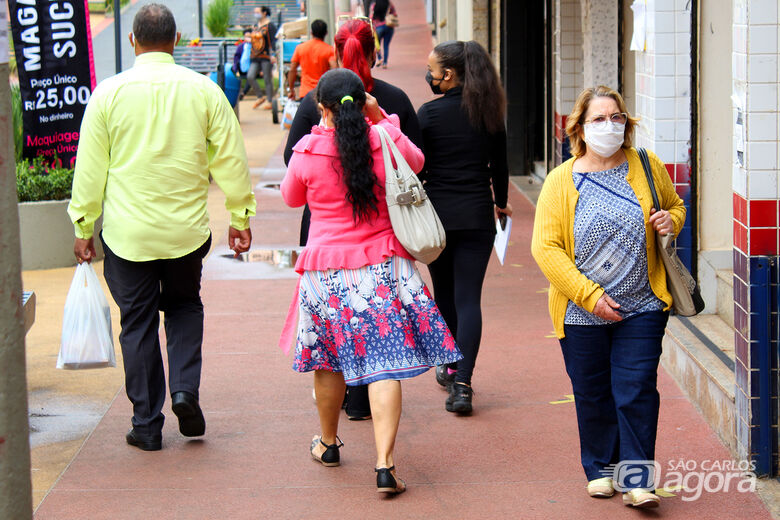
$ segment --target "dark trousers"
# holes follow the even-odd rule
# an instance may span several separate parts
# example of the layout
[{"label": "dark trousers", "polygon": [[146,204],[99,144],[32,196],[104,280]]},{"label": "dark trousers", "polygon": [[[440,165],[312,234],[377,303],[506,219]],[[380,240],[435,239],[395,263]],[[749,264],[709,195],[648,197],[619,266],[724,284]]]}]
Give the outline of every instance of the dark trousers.
[{"label": "dark trousers", "polygon": [[120,258],[103,242],[105,254],[104,275],[111,293],[120,310],[121,331],[119,337],[123,357],[127,395],[133,405],[132,425],[139,433],[154,435],[161,433],[164,420],[161,410],[165,399],[165,377],[158,331],[159,327],[159,312],[163,311],[168,358],[170,392],[186,391],[198,398],[201,370],[201,352],[204,314],[199,292],[203,259],[210,249],[210,238],[196,250],[180,258],[135,262]]},{"label": "dark trousers", "polygon": [[[600,472],[611,464],[629,460],[653,460],[660,402],[656,384],[658,365],[662,349],[662,340],[669,312],[655,311],[640,314],[612,324],[599,326],[564,325],[565,336],[560,342],[567,372],[572,382],[579,433],[582,464],[588,481],[605,476]],[[652,488],[652,482],[634,483],[628,487]]]},{"label": "dark trousers", "polygon": [[482,329],[481,294],[486,271],[493,245],[495,234],[494,230],[448,230],[446,234],[446,247],[440,256],[428,266],[433,284],[435,301],[450,330],[454,335],[457,345],[464,357],[456,363],[457,371],[455,381],[470,384],[480,345]]},{"label": "dark trousers", "polygon": [[262,58],[260,59],[252,59],[247,75],[247,80],[253,89],[258,99],[260,99],[263,95],[257,78],[260,72],[262,72],[266,91],[265,95],[268,102],[272,102],[274,91],[273,80],[272,65],[269,59]]}]

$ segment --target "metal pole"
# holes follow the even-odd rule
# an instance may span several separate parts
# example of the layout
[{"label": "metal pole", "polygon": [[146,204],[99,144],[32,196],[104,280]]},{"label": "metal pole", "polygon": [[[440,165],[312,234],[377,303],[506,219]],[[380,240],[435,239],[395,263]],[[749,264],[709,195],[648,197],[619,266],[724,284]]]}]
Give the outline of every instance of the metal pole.
[{"label": "metal pole", "polygon": [[202,0],[198,0],[198,30],[199,38],[203,38],[203,2]]},{"label": "metal pole", "polygon": [[116,74],[122,72],[122,60],[121,53],[122,55],[121,38],[122,40],[121,31],[121,9],[120,0],[113,0],[114,18],[115,40],[115,54]]},{"label": "metal pole", "polygon": [[[26,376],[23,319],[21,304],[22,292],[20,247],[18,213],[15,180],[15,168],[9,82],[8,49],[8,33],[0,30],[0,129],[0,289],[0,365],[0,469],[0,519],[30,520],[32,516],[32,500]],[[3,1],[0,5],[0,20],[5,24],[7,3]]]}]

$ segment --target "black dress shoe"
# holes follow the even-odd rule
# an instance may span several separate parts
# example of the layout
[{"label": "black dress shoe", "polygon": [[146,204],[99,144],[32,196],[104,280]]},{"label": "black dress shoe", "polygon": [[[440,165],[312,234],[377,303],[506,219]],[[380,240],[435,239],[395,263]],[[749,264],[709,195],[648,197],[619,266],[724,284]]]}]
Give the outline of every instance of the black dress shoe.
[{"label": "black dress shoe", "polygon": [[206,426],[204,416],[196,398],[191,393],[183,391],[172,393],[172,410],[179,420],[179,429],[182,435],[190,437],[200,436],[204,435]]},{"label": "black dress shoe", "polygon": [[161,450],[161,443],[162,435],[148,435],[137,432],[132,428],[126,435],[126,440],[127,444],[137,447],[142,450],[147,451],[156,451]]}]

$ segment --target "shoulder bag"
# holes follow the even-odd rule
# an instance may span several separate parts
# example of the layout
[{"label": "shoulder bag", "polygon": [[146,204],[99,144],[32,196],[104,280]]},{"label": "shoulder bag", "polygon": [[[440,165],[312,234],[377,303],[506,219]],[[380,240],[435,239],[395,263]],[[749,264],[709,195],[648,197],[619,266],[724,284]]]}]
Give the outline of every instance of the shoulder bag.
[{"label": "shoulder bag", "polygon": [[378,125],[374,125],[380,138],[386,174],[385,187],[389,215],[395,235],[406,250],[417,260],[426,264],[433,262],[441,253],[446,243],[446,235],[440,220],[418,177],[408,164],[385,129]]},{"label": "shoulder bag", "polygon": [[[662,235],[656,231],[656,240],[667,275],[667,285],[673,298],[673,307],[676,313],[682,316],[693,316],[699,313],[704,309],[705,305],[700,293],[700,288],[678,256],[674,247],[672,234]],[[658,210],[663,209],[660,204],[652,175],[652,171],[647,153],[643,147],[637,149],[652,195],[654,208]]]}]

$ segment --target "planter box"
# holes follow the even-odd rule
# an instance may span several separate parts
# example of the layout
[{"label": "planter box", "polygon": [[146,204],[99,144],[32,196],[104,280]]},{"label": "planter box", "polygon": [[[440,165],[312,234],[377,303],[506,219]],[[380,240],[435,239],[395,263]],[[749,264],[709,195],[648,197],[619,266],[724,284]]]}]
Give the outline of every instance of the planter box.
[{"label": "planter box", "polygon": [[[67,213],[68,200],[18,203],[20,230],[22,270],[46,269],[73,266],[77,263],[73,253],[74,229]],[[98,234],[102,226],[102,219],[98,219],[95,226],[95,237],[94,241],[98,260],[103,257],[102,245],[99,239]]]}]

